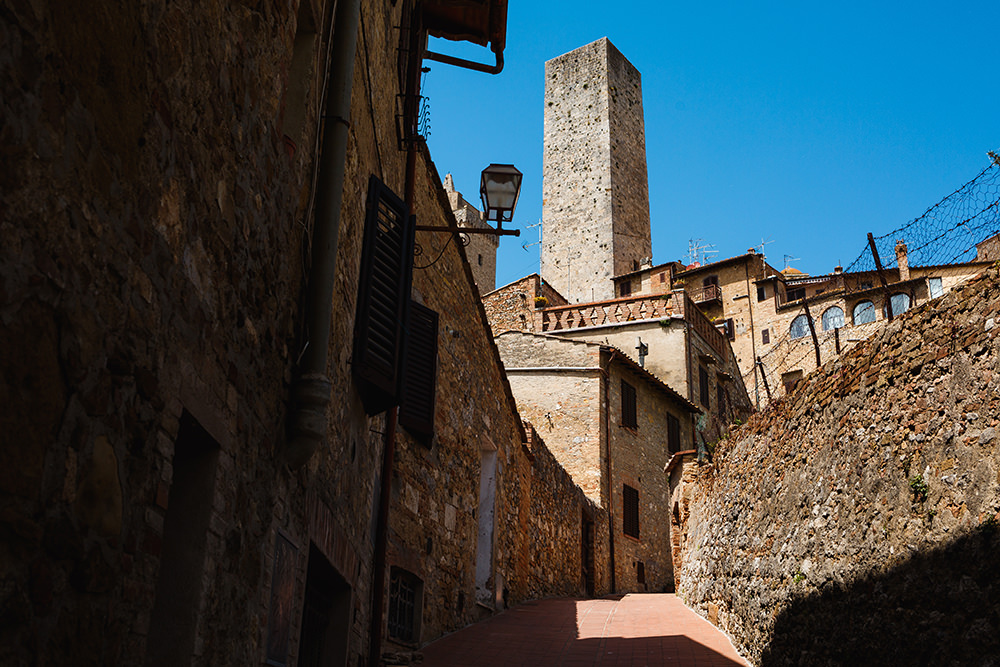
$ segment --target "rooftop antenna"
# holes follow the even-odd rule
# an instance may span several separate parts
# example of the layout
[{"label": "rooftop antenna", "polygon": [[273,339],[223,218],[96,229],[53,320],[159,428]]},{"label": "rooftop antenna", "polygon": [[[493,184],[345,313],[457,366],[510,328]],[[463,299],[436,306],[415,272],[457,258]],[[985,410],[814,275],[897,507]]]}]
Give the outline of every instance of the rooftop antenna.
[{"label": "rooftop antenna", "polygon": [[768,237],[766,240],[762,237],[761,243],[754,247],[759,250],[759,254],[766,259],[766,256],[764,250],[764,246],[774,242],[772,238]]},{"label": "rooftop antenna", "polygon": [[784,268],[786,269],[790,268],[790,262],[797,261],[801,260],[801,258],[797,258],[785,253],[784,258]]},{"label": "rooftop antenna", "polygon": [[542,222],[540,218],[535,224],[527,225],[526,224],[525,229],[539,228],[538,235],[538,240],[534,242],[530,243],[526,243],[522,244],[522,248],[526,251],[531,247],[536,245],[540,246],[542,242]]},{"label": "rooftop antenna", "polygon": [[689,239],[687,260],[688,258],[688,264],[696,263],[703,264],[709,256],[718,254],[718,251],[714,250],[715,244],[708,244],[704,239]]}]

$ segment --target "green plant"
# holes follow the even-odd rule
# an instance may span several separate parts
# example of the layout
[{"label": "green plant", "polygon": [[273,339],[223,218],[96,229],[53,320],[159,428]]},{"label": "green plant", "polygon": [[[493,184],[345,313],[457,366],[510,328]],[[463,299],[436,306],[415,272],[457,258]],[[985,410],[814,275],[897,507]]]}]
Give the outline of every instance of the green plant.
[{"label": "green plant", "polygon": [[536,308],[540,308],[545,307],[548,303],[548,299],[544,296],[536,296],[534,299],[534,303]]},{"label": "green plant", "polygon": [[931,509],[927,511],[927,517],[928,521],[932,521],[936,514],[937,513],[935,509]]},{"label": "green plant", "polygon": [[921,502],[925,501],[929,491],[929,486],[921,475],[919,474],[910,479],[909,484],[915,499]]},{"label": "green plant", "polygon": [[793,576],[793,580],[795,583],[799,583],[805,580],[807,578],[806,577],[801,571],[797,571]]}]

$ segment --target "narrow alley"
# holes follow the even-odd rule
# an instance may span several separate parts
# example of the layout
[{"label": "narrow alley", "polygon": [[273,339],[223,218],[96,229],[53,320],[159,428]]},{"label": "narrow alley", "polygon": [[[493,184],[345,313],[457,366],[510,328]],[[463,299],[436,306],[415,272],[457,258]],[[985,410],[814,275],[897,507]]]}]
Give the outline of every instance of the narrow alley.
[{"label": "narrow alley", "polygon": [[527,603],[447,636],[425,647],[423,651],[425,667],[456,667],[501,665],[562,666],[603,665],[680,665],[690,667],[746,665],[724,634],[689,609],[674,594],[628,594],[588,600],[561,598]]}]

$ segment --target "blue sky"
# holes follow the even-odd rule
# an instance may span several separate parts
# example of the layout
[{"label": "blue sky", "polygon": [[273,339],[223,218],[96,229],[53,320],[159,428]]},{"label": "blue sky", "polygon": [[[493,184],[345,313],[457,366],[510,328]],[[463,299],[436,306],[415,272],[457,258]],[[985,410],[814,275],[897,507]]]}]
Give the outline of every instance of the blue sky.
[{"label": "blue sky", "polygon": [[[496,77],[428,61],[423,91],[430,103],[430,150],[441,176],[450,172],[466,199],[478,203],[479,172],[491,162],[513,163],[526,175],[513,225],[523,230],[520,238],[503,237],[498,254],[497,286],[538,270],[538,245],[524,251],[521,244],[537,241],[537,229],[524,229],[541,219],[544,62],[606,35],[642,74],[654,263],[686,258],[689,239],[700,238],[715,246],[717,260],[739,254],[762,242],[769,262],[780,269],[789,255],[793,266],[811,274],[829,273],[838,262],[848,265],[864,248],[867,231],[882,234],[916,217],[979,173],[989,162],[986,151],[1000,149],[1000,2],[972,0],[955,4],[917,0],[910,2],[651,2],[611,3],[510,0],[505,70]],[[488,61],[488,50],[432,39],[431,49]]]}]

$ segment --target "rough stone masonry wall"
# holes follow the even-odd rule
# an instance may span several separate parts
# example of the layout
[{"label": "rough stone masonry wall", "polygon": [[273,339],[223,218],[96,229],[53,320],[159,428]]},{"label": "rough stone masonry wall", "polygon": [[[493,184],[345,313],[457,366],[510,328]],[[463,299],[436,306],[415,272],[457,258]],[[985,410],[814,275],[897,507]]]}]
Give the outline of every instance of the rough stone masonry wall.
[{"label": "rough stone masonry wall", "polygon": [[879,334],[811,375],[800,387],[749,422],[716,450],[714,468],[700,474],[697,500],[692,504],[679,588],[685,602],[727,630],[740,648],[758,664],[993,664],[1000,653],[1000,577],[995,554],[1000,553],[1000,298],[1000,270],[994,266],[983,276],[898,318]]},{"label": "rough stone masonry wall", "polygon": [[545,70],[543,176],[543,241],[541,253],[540,274],[571,302],[586,302],[612,298],[614,269],[612,222],[614,212],[612,204],[611,133],[608,69],[608,40],[604,38],[546,62]]},{"label": "rough stone masonry wall", "polygon": [[[211,505],[204,614],[196,650],[206,662],[252,664],[260,660],[261,620],[268,603],[268,563],[278,521],[305,533],[302,481],[282,472],[273,454],[282,438],[284,388],[296,347],[310,150],[288,151],[283,140],[283,107],[296,32],[296,9],[288,3],[179,6],[168,2],[0,3],[0,239],[0,430],[4,433],[0,456],[0,590],[0,663],[141,664],[163,546],[163,527],[173,473],[172,456],[182,411],[187,408],[220,444],[216,489],[202,500]],[[316,88],[306,90],[304,129],[316,124]],[[302,513],[289,521],[288,485]],[[314,135],[308,129],[294,138],[300,146],[311,146]]]},{"label": "rough stone masonry wall", "polygon": [[647,167],[641,81],[640,72],[608,40],[607,47],[610,155],[613,238],[613,276],[629,273],[651,263],[652,259]]}]

